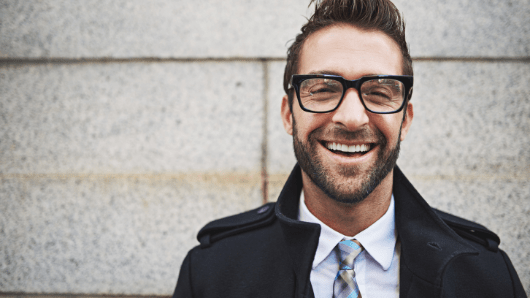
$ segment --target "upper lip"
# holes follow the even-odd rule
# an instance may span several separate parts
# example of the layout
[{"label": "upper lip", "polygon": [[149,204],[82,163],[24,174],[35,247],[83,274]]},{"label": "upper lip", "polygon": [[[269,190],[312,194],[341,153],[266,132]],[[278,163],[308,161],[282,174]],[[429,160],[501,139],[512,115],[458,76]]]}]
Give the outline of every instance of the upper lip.
[{"label": "upper lip", "polygon": [[322,140],[321,143],[324,143],[322,144],[326,145],[329,143],[336,143],[338,144],[350,146],[355,145],[369,145],[377,143],[374,141],[367,141],[349,140]]},{"label": "upper lip", "polygon": [[361,152],[366,152],[370,151],[372,147],[371,143],[354,144],[350,145],[334,142],[326,142],[324,145],[327,149],[337,151],[354,153]]}]

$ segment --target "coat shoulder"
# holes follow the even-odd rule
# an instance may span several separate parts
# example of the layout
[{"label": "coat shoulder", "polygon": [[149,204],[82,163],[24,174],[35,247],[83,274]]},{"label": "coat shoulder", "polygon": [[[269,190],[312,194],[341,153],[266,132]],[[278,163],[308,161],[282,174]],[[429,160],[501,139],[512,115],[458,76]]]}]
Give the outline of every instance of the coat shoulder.
[{"label": "coat shoulder", "polygon": [[212,221],[203,227],[198,233],[197,238],[200,243],[200,247],[203,248],[209,247],[213,243],[222,239],[256,229],[267,226],[273,223],[275,219],[275,203],[269,203],[255,209],[238,214]]},{"label": "coat shoulder", "polygon": [[434,209],[435,213],[453,230],[460,236],[470,241],[480,244],[489,250],[495,252],[499,251],[500,238],[496,234],[485,227],[477,223],[464,219],[442,211]]}]

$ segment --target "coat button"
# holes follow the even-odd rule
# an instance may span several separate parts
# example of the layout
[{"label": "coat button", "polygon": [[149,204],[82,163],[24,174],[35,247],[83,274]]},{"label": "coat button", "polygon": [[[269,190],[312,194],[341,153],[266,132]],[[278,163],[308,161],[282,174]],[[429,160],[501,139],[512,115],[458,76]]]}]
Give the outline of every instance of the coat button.
[{"label": "coat button", "polygon": [[261,208],[257,210],[257,214],[262,214],[268,210],[269,210],[269,206],[265,206],[261,207]]}]

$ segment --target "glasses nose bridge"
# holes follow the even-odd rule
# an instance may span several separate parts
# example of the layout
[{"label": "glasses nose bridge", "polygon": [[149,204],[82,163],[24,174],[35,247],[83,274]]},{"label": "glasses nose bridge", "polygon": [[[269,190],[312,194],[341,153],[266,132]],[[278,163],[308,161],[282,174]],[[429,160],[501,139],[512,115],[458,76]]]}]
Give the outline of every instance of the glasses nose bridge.
[{"label": "glasses nose bridge", "polygon": [[348,89],[353,88],[357,90],[360,97],[360,92],[361,92],[360,88],[361,84],[361,79],[353,80],[349,80],[345,79],[343,80],[344,90],[344,94],[346,93]]},{"label": "glasses nose bridge", "polygon": [[348,89],[353,88],[357,90],[360,99],[361,97],[361,91],[360,87],[362,82],[361,83],[361,79],[353,80],[351,80],[343,79],[343,84],[344,88],[343,93],[343,97],[344,97],[348,90]]}]

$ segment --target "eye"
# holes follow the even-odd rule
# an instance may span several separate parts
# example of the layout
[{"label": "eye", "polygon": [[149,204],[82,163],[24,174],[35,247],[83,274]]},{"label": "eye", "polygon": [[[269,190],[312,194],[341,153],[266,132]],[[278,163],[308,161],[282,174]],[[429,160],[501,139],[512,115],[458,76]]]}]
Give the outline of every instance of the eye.
[{"label": "eye", "polygon": [[389,99],[393,98],[393,92],[388,88],[382,87],[378,86],[380,87],[373,87],[366,90],[363,90],[363,96],[373,97],[377,97],[383,99]]},{"label": "eye", "polygon": [[374,101],[380,102],[387,101],[402,100],[404,88],[403,84],[399,81],[392,79],[375,79],[364,82],[361,87],[361,93],[364,99]]},{"label": "eye", "polygon": [[303,82],[301,86],[301,91],[306,94],[310,96],[321,94],[327,94],[342,93],[342,85],[337,81],[330,79],[316,78],[314,79],[309,79]]},{"label": "eye", "polygon": [[310,95],[314,95],[318,93],[324,93],[333,92],[337,92],[330,87],[331,86],[321,84],[322,85],[313,86],[309,91]]}]

